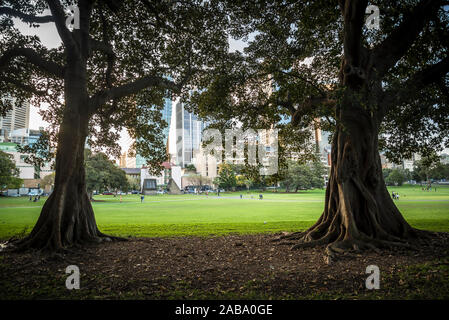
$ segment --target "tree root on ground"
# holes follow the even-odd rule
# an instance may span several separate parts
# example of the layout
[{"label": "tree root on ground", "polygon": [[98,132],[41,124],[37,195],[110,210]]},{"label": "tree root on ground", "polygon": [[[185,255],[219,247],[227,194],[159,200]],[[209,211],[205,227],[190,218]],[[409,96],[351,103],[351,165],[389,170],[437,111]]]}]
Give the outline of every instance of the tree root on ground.
[{"label": "tree root on ground", "polygon": [[39,249],[34,249],[34,245],[36,240],[34,237],[26,237],[21,239],[19,238],[13,237],[0,245],[0,252],[23,252],[29,250],[39,253],[44,253],[44,254],[56,257],[60,256],[77,254],[77,249],[81,249],[85,247],[85,245],[92,244],[99,244],[105,242],[128,241],[129,239],[121,237],[104,234],[98,231],[97,235],[88,237],[74,241],[67,245],[60,247],[54,247],[51,237],[44,246]]},{"label": "tree root on ground", "polygon": [[418,251],[421,245],[431,246],[431,240],[441,237],[435,232],[412,229],[410,238],[400,238],[396,236],[389,235],[385,235],[384,239],[380,239],[367,236],[362,233],[358,233],[357,236],[348,237],[347,233],[337,233],[337,229],[329,230],[324,236],[318,237],[315,229],[309,229],[308,231],[302,232],[296,232],[288,234],[284,234],[272,240],[272,242],[276,242],[280,245],[292,245],[291,249],[295,250],[315,247],[324,246],[325,261],[329,263],[343,255],[354,253],[360,253],[364,251],[373,251],[380,254],[381,249],[390,249],[399,248],[409,250]]}]

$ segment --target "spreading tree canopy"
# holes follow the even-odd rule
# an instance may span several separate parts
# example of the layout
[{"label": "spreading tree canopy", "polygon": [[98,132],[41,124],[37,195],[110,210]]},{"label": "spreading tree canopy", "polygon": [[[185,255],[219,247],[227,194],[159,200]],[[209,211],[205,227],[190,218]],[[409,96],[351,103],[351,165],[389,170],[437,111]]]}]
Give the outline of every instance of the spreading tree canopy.
[{"label": "spreading tree canopy", "polygon": [[91,193],[95,190],[101,192],[108,190],[118,191],[119,190],[126,192],[131,187],[124,171],[116,166],[112,160],[108,159],[107,155],[101,152],[93,154],[90,150],[86,149],[85,152],[86,180],[86,184],[87,192]]},{"label": "spreading tree canopy", "polygon": [[[0,0],[0,94],[16,98],[17,104],[29,98],[36,107],[47,103],[49,107],[42,111],[43,119],[51,123],[49,136],[56,150],[54,191],[45,203],[40,216],[30,235],[15,245],[17,249],[35,248],[57,250],[70,245],[106,239],[111,239],[98,230],[86,188],[84,161],[84,151],[86,140],[93,150],[100,147],[110,155],[118,155],[120,151],[117,145],[119,131],[125,127],[136,142],[135,149],[144,157],[155,172],[160,172],[159,164],[166,159],[162,133],[165,124],[161,118],[162,99],[193,87],[196,79],[210,68],[212,63],[228,50],[225,15],[222,6],[215,1],[185,0],[181,1],[115,0],[80,1],[64,0]],[[61,44],[57,49],[46,48],[37,36],[29,36],[14,26],[13,18],[18,18],[33,28],[50,22],[55,25]],[[12,107],[11,99],[3,99],[0,105],[0,110],[3,115]],[[68,19],[68,8],[74,12],[74,19]]]},{"label": "spreading tree canopy", "polygon": [[305,189],[320,188],[322,189],[325,183],[324,178],[326,174],[326,169],[322,163],[317,161],[311,163],[301,164],[296,161],[288,161],[288,169],[284,179],[281,182],[281,186],[285,187],[287,193],[288,192],[293,189],[296,193],[300,189]]},{"label": "spreading tree canopy", "polygon": [[[243,53],[238,52],[230,54],[203,80],[201,90],[192,96],[190,107],[202,115],[217,119],[217,125],[227,126],[237,122],[248,128],[278,128],[280,146],[299,154],[298,148],[304,140],[303,130],[317,125],[332,132],[332,163],[323,214],[310,229],[287,236],[288,240],[298,241],[294,248],[325,244],[329,255],[348,249],[377,248],[387,246],[411,246],[413,241],[429,234],[412,228],[404,219],[389,195],[383,178],[379,150],[383,150],[391,160],[409,158],[415,152],[427,154],[440,149],[449,142],[448,70],[449,18],[447,1],[434,0],[385,1],[348,0],[286,1],[256,0],[251,1],[229,1],[228,5],[234,21],[233,35],[249,41]],[[372,20],[375,7],[367,5],[376,5],[380,13],[379,29]]]},{"label": "spreading tree canopy", "polygon": [[237,186],[237,183],[235,169],[231,164],[222,164],[219,168],[218,175],[215,179],[215,184],[216,184],[218,188],[222,188],[226,190],[231,190]]}]

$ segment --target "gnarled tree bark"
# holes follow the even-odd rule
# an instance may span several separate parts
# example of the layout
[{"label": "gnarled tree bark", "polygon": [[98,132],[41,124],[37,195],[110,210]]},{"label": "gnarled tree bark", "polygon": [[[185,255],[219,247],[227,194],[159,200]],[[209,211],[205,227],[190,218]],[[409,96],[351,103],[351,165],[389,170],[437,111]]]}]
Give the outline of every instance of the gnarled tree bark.
[{"label": "gnarled tree bark", "polygon": [[300,248],[327,244],[327,253],[331,255],[349,249],[358,249],[398,246],[410,247],[410,241],[420,237],[424,232],[412,228],[405,220],[395,205],[387,190],[383,177],[378,145],[379,121],[376,113],[365,109],[354,95],[349,94],[337,111],[337,127],[332,144],[332,162],[330,176],[326,191],[324,212],[316,223],[306,231],[295,233],[282,238],[297,241],[293,248]]},{"label": "gnarled tree bark", "polygon": [[90,115],[87,91],[84,85],[85,72],[83,67],[75,63],[66,71],[65,82],[65,99],[66,103],[58,138],[58,147],[56,155],[55,172],[56,172],[54,190],[45,203],[37,222],[29,235],[25,238],[13,244],[14,250],[38,249],[52,251],[57,251],[75,245],[81,245],[88,242],[100,242],[104,240],[121,239],[117,237],[112,237],[105,235],[99,231],[86,187],[85,178],[84,153],[85,144],[88,133],[88,128]]},{"label": "gnarled tree bark", "polygon": [[[332,160],[330,177],[326,192],[324,212],[316,223],[308,230],[281,237],[284,240],[295,240],[293,249],[318,245],[327,245],[326,251],[330,255],[350,249],[358,249],[396,246],[413,247],[413,240],[428,237],[431,233],[413,228],[407,223],[395,205],[387,190],[383,177],[378,147],[379,128],[389,103],[401,101],[407,93],[397,92],[385,92],[382,87],[382,81],[388,70],[394,66],[410,47],[426,23],[436,14],[442,2],[421,0],[392,33],[378,45],[371,49],[364,46],[362,29],[365,22],[364,15],[367,4],[366,0],[339,1],[344,22],[344,35],[343,39],[344,51],[340,72],[340,82],[342,94],[337,104],[335,113],[336,129],[332,143]],[[409,92],[423,87],[438,80],[447,73],[447,58],[442,61],[419,72],[404,84]]]},{"label": "gnarled tree bark", "polygon": [[[126,71],[127,64],[132,64],[133,57],[131,52],[114,45],[110,37],[116,31],[102,13],[117,14],[122,6],[122,1],[111,0],[97,1],[77,0],[79,26],[68,29],[66,14],[62,2],[58,0],[46,0],[51,16],[37,16],[20,11],[23,6],[12,9],[7,6],[0,7],[0,16],[16,17],[27,23],[42,23],[53,22],[62,41],[63,52],[53,52],[37,45],[38,50],[27,46],[12,46],[0,55],[0,74],[4,72],[14,59],[20,58],[32,67],[45,75],[39,83],[45,83],[47,76],[64,81],[64,104],[61,108],[63,115],[60,125],[56,158],[56,173],[54,190],[45,203],[37,222],[30,234],[26,238],[10,243],[13,249],[20,250],[31,248],[55,251],[74,245],[113,239],[125,240],[121,238],[106,236],[98,230],[89,197],[86,190],[84,160],[84,148],[88,132],[89,121],[94,114],[106,119],[116,110],[112,107],[109,111],[101,110],[103,106],[111,104],[115,106],[120,99],[134,95],[147,88],[156,88],[179,93],[182,87],[198,69],[189,62],[178,83],[160,75],[162,69],[151,62],[153,67],[141,74],[135,71],[135,66]],[[44,96],[49,93],[20,80],[5,72],[6,77],[2,77],[2,81],[39,96]],[[97,82],[104,65],[97,58],[91,59],[95,53],[106,55],[105,63],[106,83]],[[117,52],[121,52],[126,61],[116,68]],[[159,13],[167,13],[167,18],[171,16],[165,7],[153,13],[158,21]],[[144,33],[150,30],[142,27],[147,23],[143,23],[134,30]],[[161,66],[167,64],[166,58],[161,58]],[[91,28],[91,21],[95,21],[95,28]],[[101,26],[97,26],[99,13]],[[28,68],[20,71],[28,74]],[[137,2],[130,6],[140,6]],[[102,41],[98,40],[102,32]],[[115,78],[120,75],[120,82]],[[22,69],[21,62],[17,68]],[[31,11],[40,12],[37,8]],[[141,59],[141,54],[135,55]],[[129,76],[129,81],[124,80]],[[49,85],[48,90],[53,87]]]}]

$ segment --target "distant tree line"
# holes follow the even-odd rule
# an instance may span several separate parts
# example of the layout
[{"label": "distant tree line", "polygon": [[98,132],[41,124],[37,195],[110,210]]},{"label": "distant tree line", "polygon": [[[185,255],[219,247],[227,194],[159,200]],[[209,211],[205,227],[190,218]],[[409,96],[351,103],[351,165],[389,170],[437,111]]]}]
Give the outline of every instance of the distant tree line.
[{"label": "distant tree line", "polygon": [[214,180],[215,185],[222,189],[229,190],[236,190],[265,189],[270,186],[280,186],[286,190],[286,192],[317,188],[325,188],[325,177],[329,172],[320,161],[315,161],[308,163],[301,163],[293,161],[288,161],[286,167],[282,169],[280,173],[275,175],[265,176],[259,174],[259,168],[255,166],[228,164],[223,164],[219,166],[218,176]]},{"label": "distant tree line", "polygon": [[401,186],[404,182],[408,181],[413,180],[419,183],[422,182],[438,181],[443,180],[449,180],[449,164],[445,164],[438,160],[431,162],[427,159],[422,159],[424,160],[417,161],[414,166],[413,171],[407,169],[397,168],[392,169],[388,168],[382,170],[384,178],[386,184],[390,186],[395,185]]},{"label": "distant tree line", "polygon": [[23,183],[23,180],[19,178],[19,170],[14,163],[13,156],[0,150],[0,190],[9,189],[17,189],[21,187]]},{"label": "distant tree line", "polygon": [[120,190],[126,192],[130,189],[131,185],[124,171],[117,167],[112,160],[109,159],[107,155],[101,152],[93,154],[90,150],[86,149],[85,153],[86,187],[88,192],[91,196],[93,191],[101,192],[106,191],[116,191]]},{"label": "distant tree line", "polygon": [[384,178],[386,185],[391,186],[399,186],[403,185],[403,183],[412,179],[412,174],[409,169],[396,168],[392,169],[391,168],[387,168],[382,170]]},{"label": "distant tree line", "polygon": [[435,162],[430,164],[431,165],[427,164],[425,160],[423,160],[416,163],[412,176],[413,180],[420,182],[436,180],[449,180],[449,163],[444,164],[440,161]]},{"label": "distant tree line", "polygon": [[320,161],[316,161],[308,163],[302,164],[291,160],[288,164],[288,168],[287,173],[285,177],[281,182],[281,186],[285,188],[287,192],[294,190],[294,191],[317,188],[324,188],[325,186],[324,176],[327,174],[327,170]]}]

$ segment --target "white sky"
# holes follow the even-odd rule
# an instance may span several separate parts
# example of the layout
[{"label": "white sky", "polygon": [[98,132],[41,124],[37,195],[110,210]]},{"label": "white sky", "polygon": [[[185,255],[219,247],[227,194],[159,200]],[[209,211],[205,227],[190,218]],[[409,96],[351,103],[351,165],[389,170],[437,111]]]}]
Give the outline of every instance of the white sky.
[{"label": "white sky", "polygon": [[[19,19],[13,19],[14,23],[18,27],[22,34],[27,35],[37,35],[40,39],[43,45],[49,48],[55,48],[59,46],[61,42],[61,40],[54,24],[54,23],[41,24],[39,28],[29,28],[28,24],[24,23]],[[40,127],[44,127],[48,126],[48,123],[42,120],[41,116],[38,114],[39,106],[31,105],[30,112],[30,129],[37,129]],[[40,107],[45,108],[45,104]]]}]

